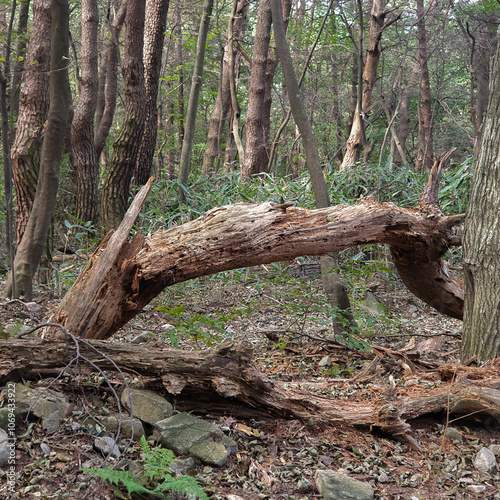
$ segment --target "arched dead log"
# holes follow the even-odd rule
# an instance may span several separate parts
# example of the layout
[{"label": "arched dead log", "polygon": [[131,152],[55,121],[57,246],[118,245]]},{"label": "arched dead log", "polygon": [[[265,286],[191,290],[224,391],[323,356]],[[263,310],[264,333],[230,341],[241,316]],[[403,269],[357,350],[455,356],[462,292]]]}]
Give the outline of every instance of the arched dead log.
[{"label": "arched dead log", "polygon": [[445,216],[420,209],[401,208],[391,203],[379,203],[369,197],[352,206],[341,205],[313,210],[268,202],[259,204],[242,203],[214,208],[199,218],[168,230],[160,230],[148,238],[139,233],[128,242],[129,231],[151,186],[151,181],[141,190],[118,230],[101,244],[50,320],[63,325],[74,335],[83,338],[106,339],[137,314],[166,287],[186,280],[227,270],[280,261],[287,261],[303,255],[321,255],[364,244],[381,243],[389,244],[402,279],[414,294],[442,313],[460,319],[463,311],[463,287],[461,281],[450,274],[441,258],[449,246],[461,243],[454,227],[463,221],[463,215]]}]

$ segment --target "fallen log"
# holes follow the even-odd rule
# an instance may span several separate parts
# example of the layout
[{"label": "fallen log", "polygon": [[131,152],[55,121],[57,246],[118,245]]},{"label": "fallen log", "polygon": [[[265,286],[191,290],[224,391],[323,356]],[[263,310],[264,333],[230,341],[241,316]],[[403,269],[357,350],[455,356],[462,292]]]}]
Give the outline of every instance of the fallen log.
[{"label": "fallen log", "polygon": [[[425,213],[418,209],[401,208],[391,203],[379,203],[372,199],[365,199],[352,206],[343,205],[313,210],[272,203],[251,204],[243,203],[214,208],[201,217],[177,227],[156,232],[148,238],[138,232],[130,242],[122,237],[118,249],[114,244],[112,260],[107,257],[108,243],[114,241],[114,235],[106,239],[96,251],[79,277],[49,321],[63,325],[73,334],[81,338],[106,339],[138,313],[165,288],[176,283],[226,270],[280,261],[288,261],[303,255],[322,255],[359,245],[374,243],[384,243],[390,245],[395,264],[403,280],[414,294],[444,314],[461,319],[463,312],[463,285],[460,279],[449,273],[441,257],[450,246],[460,243],[454,227],[463,221],[463,215],[447,216]],[[101,258],[106,260],[105,266],[100,265]]]},{"label": "fallen log", "polygon": [[[302,388],[300,383],[284,383],[270,380],[252,363],[253,353],[248,344],[225,343],[212,350],[199,352],[175,350],[101,341],[79,342],[78,352],[74,340],[45,340],[38,338],[15,338],[0,342],[0,386],[11,380],[56,376],[73,361],[78,360],[81,368],[85,357],[103,371],[115,371],[117,365],[123,372],[144,377],[162,385],[179,409],[189,411],[201,408],[208,413],[230,414],[240,417],[264,417],[300,419],[310,425],[343,425],[367,428],[376,427],[394,436],[403,438],[418,446],[411,437],[411,429],[407,421],[429,413],[447,412],[460,416],[473,415],[477,418],[488,418],[498,424],[500,413],[500,368],[493,364],[480,368],[447,365],[448,370],[438,369],[434,378],[442,377],[442,384],[430,389],[420,386],[397,388],[390,379],[380,385],[371,385],[369,391],[371,398],[339,399],[320,396]],[[459,377],[448,376],[453,369]],[[71,371],[76,370],[73,362]]]}]

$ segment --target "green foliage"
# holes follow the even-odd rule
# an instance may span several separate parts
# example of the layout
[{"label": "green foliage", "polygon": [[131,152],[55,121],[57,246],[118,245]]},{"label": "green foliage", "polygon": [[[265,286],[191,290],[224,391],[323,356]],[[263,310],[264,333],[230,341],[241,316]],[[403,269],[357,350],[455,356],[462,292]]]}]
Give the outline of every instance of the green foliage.
[{"label": "green foliage", "polygon": [[178,348],[179,335],[184,335],[196,341],[202,341],[206,346],[211,346],[229,337],[225,329],[225,324],[236,315],[235,314],[215,313],[215,317],[211,317],[202,313],[195,313],[191,315],[186,314],[184,306],[179,306],[171,308],[167,306],[158,306],[157,310],[163,312],[168,316],[173,318],[180,324],[174,329],[170,329],[165,333],[174,347]]},{"label": "green foliage", "polygon": [[170,498],[164,493],[168,492],[183,495],[191,499],[209,500],[203,489],[195,478],[189,476],[183,475],[175,477],[169,467],[170,463],[174,460],[175,456],[171,450],[161,448],[151,449],[144,436],[141,436],[141,446],[144,457],[144,461],[145,477],[149,479],[155,488],[150,489],[144,485],[128,471],[116,470],[110,467],[85,469],[85,473],[94,475],[117,486],[124,486],[129,494],[136,493],[140,495],[149,494],[159,498]]}]

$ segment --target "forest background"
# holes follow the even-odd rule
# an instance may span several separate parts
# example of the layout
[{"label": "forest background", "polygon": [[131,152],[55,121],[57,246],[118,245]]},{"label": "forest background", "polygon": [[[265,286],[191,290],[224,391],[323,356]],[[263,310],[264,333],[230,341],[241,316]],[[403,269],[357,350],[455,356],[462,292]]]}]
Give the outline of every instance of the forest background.
[{"label": "forest background", "polygon": [[[146,233],[190,220],[212,207],[239,201],[291,201],[300,206],[313,207],[314,201],[299,130],[289,118],[289,104],[271,26],[271,2],[181,2],[155,1],[102,2],[88,1],[70,3],[43,0],[4,3],[2,76],[4,191],[9,202],[11,158],[16,210],[14,238],[6,238],[4,266],[12,269],[14,240],[19,250],[33,207],[40,169],[49,152],[64,150],[61,171],[53,171],[40,202],[41,219],[48,213],[53,247],[90,247],[108,229],[118,227],[135,187],[155,175],[154,190],[140,224]],[[465,211],[472,167],[480,146],[500,10],[497,2],[439,2],[393,5],[381,0],[371,2],[281,2],[288,43],[297,75],[301,75],[301,98],[316,137],[320,159],[332,203],[349,203],[375,192],[378,200],[391,200],[403,206],[416,206],[424,179],[437,154],[457,148],[441,189],[442,209],[451,214]],[[66,134],[56,134],[61,144],[49,143],[49,106],[60,103]],[[51,44],[51,23],[57,22],[57,10],[69,7],[67,53],[64,39]],[[14,223],[8,202],[2,204],[1,220],[7,228]],[[69,83],[50,81],[64,72],[68,68]],[[31,294],[21,281],[15,296]],[[46,250],[45,238],[38,238],[40,254]],[[56,205],[53,219],[50,199]],[[34,270],[27,271],[30,283]],[[30,236],[28,246],[35,247]]]}]

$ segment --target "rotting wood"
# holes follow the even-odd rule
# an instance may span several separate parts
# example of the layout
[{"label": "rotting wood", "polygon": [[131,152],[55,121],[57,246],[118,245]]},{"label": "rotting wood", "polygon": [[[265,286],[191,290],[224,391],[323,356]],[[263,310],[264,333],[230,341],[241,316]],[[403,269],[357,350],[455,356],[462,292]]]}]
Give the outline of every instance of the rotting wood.
[{"label": "rotting wood", "polygon": [[[296,207],[287,207],[286,211],[275,210],[274,203],[249,204],[243,203],[214,208],[199,218],[168,230],[161,230],[146,238],[138,232],[131,241],[124,241],[112,264],[106,266],[107,272],[98,271],[99,254],[108,246],[107,240],[99,247],[50,320],[63,325],[74,335],[84,338],[106,339],[138,313],[165,288],[176,283],[226,270],[280,261],[288,261],[303,255],[322,255],[343,250],[352,246],[374,243],[389,243],[397,267],[403,280],[414,294],[444,314],[461,319],[463,311],[463,286],[461,280],[448,272],[441,258],[451,244],[457,244],[461,241],[454,227],[463,221],[463,215],[449,216],[430,216],[416,209],[401,208],[391,203],[379,203],[371,199],[365,199],[352,206],[339,205],[334,207],[312,210]],[[85,308],[81,305],[85,296]]]},{"label": "rotting wood", "polygon": [[[370,398],[355,400],[318,396],[310,391],[312,383],[289,382],[271,381],[253,364],[253,352],[248,343],[225,343],[212,350],[199,352],[164,349],[159,344],[152,348],[151,344],[141,346],[92,340],[91,345],[101,353],[94,351],[84,343],[80,343],[80,353],[104,371],[116,370],[110,359],[124,372],[143,377],[164,387],[179,409],[195,411],[201,407],[206,412],[219,412],[248,417],[297,418],[311,425],[342,425],[381,429],[418,447],[407,421],[429,413],[448,412],[456,418],[471,416],[486,420],[498,426],[500,416],[500,365],[493,363],[483,368],[472,368],[450,365],[445,369],[427,373],[427,378],[441,381],[431,388],[418,385],[398,387],[389,379],[379,384],[373,383],[369,387]],[[77,355],[73,340],[45,340],[38,338],[14,338],[0,341],[0,386],[11,380],[46,377],[58,374]],[[458,374],[450,379],[449,372]]]}]

